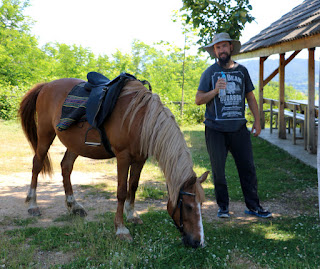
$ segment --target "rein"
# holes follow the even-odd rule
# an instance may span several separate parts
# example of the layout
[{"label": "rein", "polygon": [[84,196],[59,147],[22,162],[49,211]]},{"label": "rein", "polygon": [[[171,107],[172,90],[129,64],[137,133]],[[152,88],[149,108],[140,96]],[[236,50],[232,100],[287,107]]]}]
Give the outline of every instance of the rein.
[{"label": "rein", "polygon": [[176,207],[175,207],[171,216],[173,220],[173,217],[178,207],[179,209],[180,207],[180,222],[178,226],[174,220],[173,221],[175,225],[179,230],[182,234],[183,232],[183,216],[182,209],[183,205],[182,198],[183,200],[183,195],[192,196],[197,196],[193,193],[186,192],[182,190],[180,190],[179,193],[178,201]]}]

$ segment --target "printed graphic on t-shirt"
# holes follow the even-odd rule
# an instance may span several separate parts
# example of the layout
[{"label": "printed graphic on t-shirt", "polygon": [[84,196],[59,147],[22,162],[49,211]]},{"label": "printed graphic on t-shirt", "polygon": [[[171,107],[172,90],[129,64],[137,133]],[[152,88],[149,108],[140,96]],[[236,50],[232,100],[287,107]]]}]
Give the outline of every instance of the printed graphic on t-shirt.
[{"label": "printed graphic on t-shirt", "polygon": [[[244,81],[244,76],[242,72],[238,71],[234,71],[232,72],[225,72],[226,78],[227,86],[225,90],[225,94],[218,96],[214,99],[215,104],[215,108],[216,120],[240,120],[244,119],[244,93],[243,89]],[[218,79],[222,77],[221,72],[216,72],[212,77],[212,84],[215,85]]]}]

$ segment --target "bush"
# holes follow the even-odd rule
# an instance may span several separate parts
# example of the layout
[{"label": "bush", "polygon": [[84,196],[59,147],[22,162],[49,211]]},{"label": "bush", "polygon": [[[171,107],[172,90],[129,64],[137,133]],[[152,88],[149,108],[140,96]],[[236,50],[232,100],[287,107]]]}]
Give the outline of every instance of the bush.
[{"label": "bush", "polygon": [[203,105],[199,106],[195,104],[185,104],[184,107],[182,119],[183,123],[194,124],[196,124],[203,123],[206,107],[207,106]]},{"label": "bush", "polygon": [[204,105],[199,106],[195,104],[187,103],[185,103],[183,107],[183,112],[181,116],[181,104],[176,102],[174,103],[169,101],[163,104],[167,107],[168,107],[175,117],[176,121],[180,125],[188,124],[186,125],[194,124],[198,124],[203,122],[204,121],[204,117],[206,106]]},{"label": "bush", "polygon": [[0,118],[6,120],[14,119],[17,117],[17,113],[21,99],[25,91],[21,89],[16,86],[8,85],[0,85]]}]

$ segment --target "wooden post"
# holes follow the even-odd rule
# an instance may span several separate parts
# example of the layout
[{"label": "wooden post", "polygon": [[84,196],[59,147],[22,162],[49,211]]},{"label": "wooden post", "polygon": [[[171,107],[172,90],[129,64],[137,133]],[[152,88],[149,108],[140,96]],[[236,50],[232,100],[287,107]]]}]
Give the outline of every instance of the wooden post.
[{"label": "wooden post", "polygon": [[315,63],[314,54],[315,48],[309,48],[308,50],[309,54],[308,63],[308,105],[307,114],[308,112],[307,121],[307,150],[311,153],[315,154],[316,152],[315,125]]},{"label": "wooden post", "polygon": [[286,139],[286,128],[284,114],[285,93],[285,54],[283,53],[284,54],[280,54],[279,63],[279,111],[278,115],[279,131],[278,135],[280,139]]},{"label": "wooden post", "polygon": [[[320,153],[319,149],[320,145],[320,124],[318,124],[318,139],[317,146],[318,150],[317,155],[317,166],[318,182],[318,200],[319,214],[319,218],[320,216]],[[320,77],[319,79],[319,95],[320,97]],[[318,105],[319,108],[320,106],[320,99],[319,97]],[[319,118],[319,115],[318,116]]]},{"label": "wooden post", "polygon": [[260,116],[261,128],[264,129],[265,127],[265,119],[263,109],[263,96],[264,78],[264,61],[268,58],[266,57],[260,57],[259,72],[259,112]]}]

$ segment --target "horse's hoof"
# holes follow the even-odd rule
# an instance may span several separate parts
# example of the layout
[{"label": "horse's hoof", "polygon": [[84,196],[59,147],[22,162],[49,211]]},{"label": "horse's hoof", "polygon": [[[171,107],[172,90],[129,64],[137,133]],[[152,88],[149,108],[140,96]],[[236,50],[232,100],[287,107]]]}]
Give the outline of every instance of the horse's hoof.
[{"label": "horse's hoof", "polygon": [[119,239],[125,241],[132,242],[133,240],[132,235],[131,237],[129,230],[124,226],[122,225],[115,230],[117,230],[116,235]]},{"label": "horse's hoof", "polygon": [[72,211],[73,215],[79,216],[82,217],[86,217],[87,215],[86,211],[84,209],[78,208],[80,209],[76,209]]},{"label": "horse's hoof", "polygon": [[41,214],[39,207],[34,207],[36,208],[30,208],[28,209],[28,213],[32,216],[40,216]]},{"label": "horse's hoof", "polygon": [[130,242],[134,241],[133,240],[132,236],[129,234],[117,234],[117,236],[120,240]]},{"label": "horse's hoof", "polygon": [[140,225],[144,223],[143,222],[139,217],[133,217],[135,218],[127,219],[127,221],[131,223]]}]

